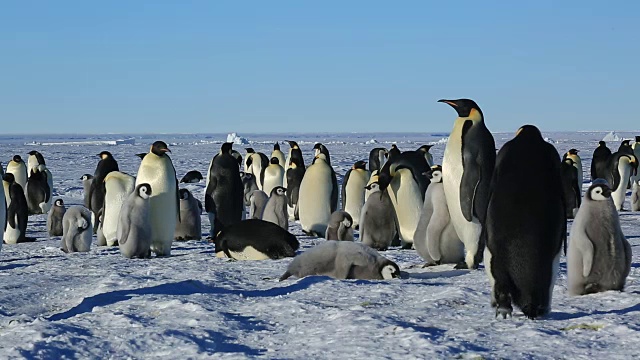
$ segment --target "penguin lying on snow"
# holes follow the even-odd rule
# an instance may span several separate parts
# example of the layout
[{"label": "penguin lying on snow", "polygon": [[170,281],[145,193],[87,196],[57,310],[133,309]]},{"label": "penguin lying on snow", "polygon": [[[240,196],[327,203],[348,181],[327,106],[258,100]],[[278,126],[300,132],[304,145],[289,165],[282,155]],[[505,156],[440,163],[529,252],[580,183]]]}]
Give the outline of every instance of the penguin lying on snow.
[{"label": "penguin lying on snow", "polygon": [[180,183],[197,183],[203,180],[203,176],[199,171],[193,170],[188,172],[187,172],[180,181]]},{"label": "penguin lying on snow", "polygon": [[251,260],[278,259],[286,257],[293,257],[299,247],[299,242],[295,236],[274,223],[257,219],[248,219],[226,227],[218,233],[215,239],[215,249],[217,257],[227,257],[239,260]]},{"label": "penguin lying on snow", "polygon": [[280,282],[292,276],[300,278],[312,275],[324,275],[339,279],[385,280],[400,277],[400,270],[397,264],[381,255],[375,250],[361,243],[336,241],[327,241],[297,256],[289,265],[285,273],[280,278]]}]

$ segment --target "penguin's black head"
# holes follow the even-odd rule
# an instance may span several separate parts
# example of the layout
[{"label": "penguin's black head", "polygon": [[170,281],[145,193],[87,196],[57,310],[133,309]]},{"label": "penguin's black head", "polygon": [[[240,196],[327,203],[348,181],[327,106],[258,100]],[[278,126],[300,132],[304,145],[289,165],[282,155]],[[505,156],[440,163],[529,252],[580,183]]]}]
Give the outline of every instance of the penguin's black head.
[{"label": "penguin's black head", "polygon": [[522,125],[524,126],[520,127],[516,133],[516,137],[520,138],[529,139],[538,139],[543,140],[542,135],[538,128],[536,126],[532,125]]},{"label": "penguin's black head", "polygon": [[579,151],[580,150],[574,149],[570,149],[568,152],[568,154],[573,155],[577,155]]},{"label": "penguin's black head", "polygon": [[352,169],[361,169],[366,170],[366,166],[367,162],[365,161],[357,161],[352,167]]},{"label": "penguin's black head", "polygon": [[276,186],[278,187],[274,187],[271,191],[270,196],[276,195],[281,196],[286,196],[286,188],[285,188],[281,186]]},{"label": "penguin's black head", "polygon": [[231,150],[231,154],[237,161],[239,166],[243,165],[242,164],[243,158],[239,152],[235,150]]},{"label": "penguin's black head", "polygon": [[621,142],[621,146],[630,146],[630,140],[624,140]]},{"label": "penguin's black head", "polygon": [[392,144],[391,147],[392,150],[399,150],[396,144]]},{"label": "penguin's black head", "polygon": [[603,179],[596,179],[589,188],[586,193],[586,195],[590,200],[597,201],[601,201],[608,200],[611,196],[612,192],[607,181]]},{"label": "penguin's black head", "polygon": [[381,192],[383,192],[389,185],[393,177],[391,175],[388,171],[380,171],[378,175],[378,185]]},{"label": "penguin's black head", "polygon": [[278,142],[277,141],[274,145],[273,149],[274,151],[278,150],[278,151],[280,150],[280,146]]},{"label": "penguin's black head", "polygon": [[466,99],[461,99],[453,100],[441,99],[437,102],[442,102],[447,104],[454,108],[458,114],[459,117],[472,117],[476,111],[479,115],[480,119],[483,119],[483,114],[481,110],[474,100]]},{"label": "penguin's black head", "polygon": [[13,161],[19,163],[23,161],[20,155],[14,155],[13,157]]},{"label": "penguin's black head", "polygon": [[157,141],[152,144],[150,152],[158,156],[163,156],[167,153],[171,152],[166,143],[162,141]]},{"label": "penguin's black head", "polygon": [[245,148],[247,154],[251,154],[255,153],[254,149],[252,148]]},{"label": "penguin's black head", "polygon": [[398,265],[390,260],[386,259],[381,265],[380,270],[380,274],[384,280],[387,280],[395,278],[399,278],[401,277],[401,273],[399,268]]},{"label": "penguin's black head", "polygon": [[424,153],[428,153],[431,147],[433,147],[433,145],[423,145],[417,149],[419,150],[417,151],[420,151]]},{"label": "penguin's black head", "polygon": [[224,154],[231,154],[233,143],[227,142],[226,142],[222,144],[221,149],[221,153]]},{"label": "penguin's black head", "polygon": [[300,159],[296,158],[291,158],[289,164],[290,168],[294,168],[301,167],[301,164]]},{"label": "penguin's black head", "polygon": [[298,149],[299,147],[296,141],[294,141],[286,140],[286,141],[292,149]]},{"label": "penguin's black head", "polygon": [[13,174],[11,173],[7,173],[3,175],[3,180],[11,184],[15,182],[15,178]]},{"label": "penguin's black head", "polygon": [[376,181],[371,183],[366,186],[365,187],[366,190],[371,190],[377,188],[379,188],[379,183]]},{"label": "penguin's black head", "polygon": [[93,179],[93,175],[89,174],[84,174],[80,179],[84,181],[84,180],[88,180]]},{"label": "penguin's black head", "polygon": [[144,159],[144,157],[148,154],[146,153],[138,153],[134,155],[138,156],[140,159]]},{"label": "penguin's black head", "polygon": [[270,164],[279,164],[279,159],[276,157],[272,157],[270,160]]},{"label": "penguin's black head", "polygon": [[190,193],[188,189],[183,189],[185,188],[181,189],[180,188],[179,193],[180,199],[184,200],[188,200],[191,194]]},{"label": "penguin's black head", "polygon": [[152,194],[152,189],[149,183],[144,183],[138,185],[135,190],[138,195],[139,196],[144,199],[148,199]]},{"label": "penguin's black head", "polygon": [[324,145],[320,143],[316,143],[313,148],[315,150],[321,150],[321,149]]},{"label": "penguin's black head", "polygon": [[34,156],[37,154],[39,154],[39,152],[34,150],[30,151],[29,150],[28,154]]},{"label": "penguin's black head", "polygon": [[100,157],[102,159],[112,158],[112,154],[110,152],[106,151],[103,151],[96,156]]},{"label": "penguin's black head", "polygon": [[635,136],[635,140],[636,142],[640,142],[640,136]]},{"label": "penguin's black head", "polygon": [[244,172],[241,172],[241,178],[248,181],[249,180],[251,180],[254,176],[253,174]]},{"label": "penguin's black head", "polygon": [[57,199],[54,204],[56,204],[54,205],[60,207],[64,206],[64,203],[62,199]]},{"label": "penguin's black head", "polygon": [[599,146],[606,147],[606,142],[604,141],[599,141]]}]

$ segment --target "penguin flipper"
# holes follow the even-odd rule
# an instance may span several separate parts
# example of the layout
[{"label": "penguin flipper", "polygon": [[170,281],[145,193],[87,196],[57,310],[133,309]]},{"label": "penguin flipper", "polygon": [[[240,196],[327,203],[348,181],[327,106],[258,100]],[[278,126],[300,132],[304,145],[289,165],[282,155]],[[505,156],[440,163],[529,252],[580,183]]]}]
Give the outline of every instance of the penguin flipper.
[{"label": "penguin flipper", "polygon": [[[175,193],[176,203],[176,210],[177,214],[178,222],[181,222],[180,208],[180,204],[179,185],[177,177],[176,177],[175,181],[176,189]],[[175,167],[174,170],[175,172]]]},{"label": "penguin flipper", "polygon": [[333,187],[331,195],[331,211],[332,213],[336,211],[337,210],[338,200],[338,194],[339,190],[337,181],[337,177],[335,171],[332,169],[331,175],[332,173],[332,187]]},{"label": "penguin flipper", "polygon": [[[474,126],[472,120],[468,120],[463,124],[462,135],[462,147],[463,173],[460,188],[460,203],[462,212],[466,220],[471,222],[474,215],[483,223],[486,217],[487,206],[490,194],[489,185],[496,160],[495,147],[495,143],[491,134],[483,124],[477,124]],[[465,141],[466,138],[474,138],[476,137],[486,137],[492,140],[487,142],[469,141]]]},{"label": "penguin flipper", "polygon": [[347,171],[343,179],[342,186],[341,194],[342,206],[342,210],[345,210],[346,206],[346,188],[350,174],[351,174],[352,170],[348,170],[350,171]]},{"label": "penguin flipper", "polygon": [[594,253],[594,249],[593,244],[586,230],[582,234],[581,238],[577,239],[576,243],[579,251],[582,256],[582,265],[583,263],[582,275],[584,278],[588,277],[591,271],[593,263]]},{"label": "penguin flipper", "polygon": [[215,213],[215,204],[213,200],[213,193],[217,185],[217,178],[215,177],[211,177],[208,185],[205,192],[205,208],[206,212],[211,213]]}]

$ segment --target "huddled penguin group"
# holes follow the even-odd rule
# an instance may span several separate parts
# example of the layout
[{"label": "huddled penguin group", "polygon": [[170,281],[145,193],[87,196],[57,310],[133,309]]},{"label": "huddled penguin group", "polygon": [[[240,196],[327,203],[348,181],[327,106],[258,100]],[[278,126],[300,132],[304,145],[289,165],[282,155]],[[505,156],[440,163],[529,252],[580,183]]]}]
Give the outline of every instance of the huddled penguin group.
[{"label": "huddled penguin group", "polygon": [[[563,246],[567,255],[568,292],[574,296],[623,288],[631,267],[631,246],[622,232],[618,212],[623,210],[627,192],[631,188],[631,210],[640,212],[640,177],[638,173],[640,136],[633,145],[626,139],[613,153],[602,140],[591,157],[591,182],[583,197],[584,173],[578,148],[569,149],[561,156],[534,125],[524,125],[498,151],[479,105],[471,99],[438,100],[452,107],[457,113],[440,165],[433,157],[431,144],[401,150],[397,144],[371,149],[367,158],[348,159],[350,168],[343,175],[335,172],[329,148],[320,142],[306,148],[314,160],[305,166],[302,147],[295,141],[269,143],[270,156],[249,147],[244,157],[227,142],[214,151],[207,172],[189,171],[179,181],[166,142],[155,141],[147,153],[137,154],[141,160],[136,174],[121,173],[118,162],[109,151],[101,151],[94,173],[82,175],[83,205],[67,204],[60,198],[54,199],[53,178],[41,153],[31,150],[26,165],[20,154],[12,157],[2,175],[3,190],[0,194],[0,223],[0,235],[7,245],[37,240],[27,235],[29,214],[47,214],[47,231],[50,237],[60,237],[63,252],[89,252],[95,233],[98,245],[117,246],[123,258],[170,257],[173,241],[201,240],[203,209],[210,222],[209,238],[217,257],[238,260],[273,260],[294,257],[279,280],[316,274],[341,279],[385,280],[401,277],[400,266],[379,253],[395,246],[415,250],[427,266],[450,264],[459,269],[476,269],[483,263],[496,316],[511,316],[515,304],[527,318],[536,319],[549,313]],[[300,241],[288,230],[297,221],[305,234],[327,239],[300,254]],[[193,184],[205,181],[203,193],[195,192]],[[567,219],[574,219],[567,239]],[[286,154],[280,149],[281,143],[290,145]],[[534,181],[527,181],[530,173],[539,174]]]}]

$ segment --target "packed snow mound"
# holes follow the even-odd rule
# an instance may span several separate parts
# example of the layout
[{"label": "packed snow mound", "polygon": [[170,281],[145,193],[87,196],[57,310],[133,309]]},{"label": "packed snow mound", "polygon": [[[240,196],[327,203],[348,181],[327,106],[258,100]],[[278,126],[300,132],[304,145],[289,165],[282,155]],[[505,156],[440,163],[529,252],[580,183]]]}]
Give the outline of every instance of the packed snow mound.
[{"label": "packed snow mound", "polygon": [[371,139],[367,141],[364,143],[368,145],[371,144],[378,144],[379,142],[375,139]]},{"label": "packed snow mound", "polygon": [[243,137],[236,135],[238,134],[234,132],[227,135],[227,142],[230,142],[237,145],[246,145],[250,144],[249,140]]},{"label": "packed snow mound", "polygon": [[605,135],[602,140],[604,141],[611,142],[615,142],[622,141],[622,138],[615,133],[615,131],[612,131]]}]

